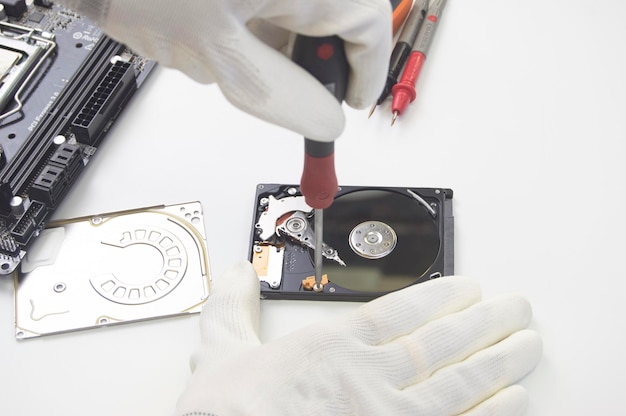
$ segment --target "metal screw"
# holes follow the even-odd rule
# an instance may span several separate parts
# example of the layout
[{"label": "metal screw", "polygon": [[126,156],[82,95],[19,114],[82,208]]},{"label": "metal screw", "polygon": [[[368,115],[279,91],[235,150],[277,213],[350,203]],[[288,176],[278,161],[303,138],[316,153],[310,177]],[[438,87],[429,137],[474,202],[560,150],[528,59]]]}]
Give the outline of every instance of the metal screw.
[{"label": "metal screw", "polygon": [[269,199],[265,197],[264,197],[260,199],[260,205],[264,205],[263,206],[268,204],[269,203]]},{"label": "metal screw", "polygon": [[53,288],[55,292],[60,293],[64,291],[65,291],[66,287],[65,283],[61,282],[57,283],[56,283]]},{"label": "metal screw", "polygon": [[306,229],[306,224],[304,220],[300,218],[290,218],[286,223],[286,228],[291,232],[297,232],[301,230]]},{"label": "metal screw", "polygon": [[254,247],[254,251],[257,253],[261,253],[263,250],[261,246],[255,245]]},{"label": "metal screw", "polygon": [[94,225],[98,225],[102,223],[103,222],[103,218],[101,217],[95,217],[91,219],[91,223]]},{"label": "metal screw", "polygon": [[290,187],[287,191],[288,194],[293,196],[294,195],[297,193],[297,189],[293,187]]}]

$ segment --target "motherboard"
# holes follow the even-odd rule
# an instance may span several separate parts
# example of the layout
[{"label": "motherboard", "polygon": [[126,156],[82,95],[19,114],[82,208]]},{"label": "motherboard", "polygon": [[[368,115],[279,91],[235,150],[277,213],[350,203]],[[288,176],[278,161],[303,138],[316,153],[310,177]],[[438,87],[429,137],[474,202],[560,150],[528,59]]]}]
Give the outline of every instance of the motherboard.
[{"label": "motherboard", "polygon": [[0,0],[0,274],[10,274],[15,270],[72,185],[88,163],[112,125],[154,67],[155,62],[138,55],[123,45],[107,36],[89,20],[64,7],[47,0]]}]

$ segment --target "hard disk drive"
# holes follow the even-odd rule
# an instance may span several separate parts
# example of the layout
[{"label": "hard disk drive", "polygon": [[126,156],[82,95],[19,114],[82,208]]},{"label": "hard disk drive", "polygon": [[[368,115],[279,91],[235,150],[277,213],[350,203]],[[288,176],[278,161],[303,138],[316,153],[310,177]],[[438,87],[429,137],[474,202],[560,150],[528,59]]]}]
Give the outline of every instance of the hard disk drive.
[{"label": "hard disk drive", "polygon": [[21,273],[15,275],[16,337],[20,339],[73,330],[160,317],[198,312],[209,293],[209,268],[202,208],[199,202],[153,207],[52,222],[42,232],[33,248],[21,263]]},{"label": "hard disk drive", "polygon": [[366,301],[393,291],[434,278],[454,274],[454,229],[452,207],[453,190],[442,188],[365,187],[349,186],[341,187],[332,205],[324,211],[323,258],[324,289],[319,293],[312,290],[314,271],[314,249],[315,233],[312,208],[306,204],[297,185],[261,184],[257,186],[250,250],[250,257],[261,282],[261,294],[263,298],[282,299],[347,300]]}]

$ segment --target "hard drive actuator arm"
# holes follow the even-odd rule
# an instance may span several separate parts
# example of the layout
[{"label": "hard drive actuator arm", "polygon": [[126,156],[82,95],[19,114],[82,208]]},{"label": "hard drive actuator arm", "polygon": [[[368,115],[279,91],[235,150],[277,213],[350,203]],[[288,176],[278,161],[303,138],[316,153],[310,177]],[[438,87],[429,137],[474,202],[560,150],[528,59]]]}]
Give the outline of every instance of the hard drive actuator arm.
[{"label": "hard drive actuator arm", "polygon": [[[301,211],[295,211],[288,217],[281,222],[276,228],[278,234],[283,235],[315,251],[315,235],[314,231],[310,226],[309,219],[305,213]],[[341,265],[346,266],[339,256],[337,250],[329,246],[325,243],[322,243],[322,255],[328,259],[335,261]]]},{"label": "hard drive actuator arm", "polygon": [[[311,226],[310,215],[313,209],[305,203],[303,196],[293,196],[277,199],[271,195],[265,201],[266,209],[261,215],[256,225],[258,231],[258,237],[267,244],[274,235],[283,236],[311,249],[315,251],[315,233]],[[336,250],[324,243],[322,244],[323,256],[338,263],[343,266],[346,266],[339,256]]]}]

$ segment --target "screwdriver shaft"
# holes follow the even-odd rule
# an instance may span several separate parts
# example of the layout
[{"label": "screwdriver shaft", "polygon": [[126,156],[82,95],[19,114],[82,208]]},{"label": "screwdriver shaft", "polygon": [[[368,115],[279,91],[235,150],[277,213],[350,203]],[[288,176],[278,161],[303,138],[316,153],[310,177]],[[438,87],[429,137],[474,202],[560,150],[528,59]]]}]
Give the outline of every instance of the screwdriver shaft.
[{"label": "screwdriver shaft", "polygon": [[322,281],[322,273],[323,251],[323,209],[315,209],[314,212],[315,243],[314,257],[315,267],[315,283],[314,290],[317,292],[321,292],[323,290]]}]

